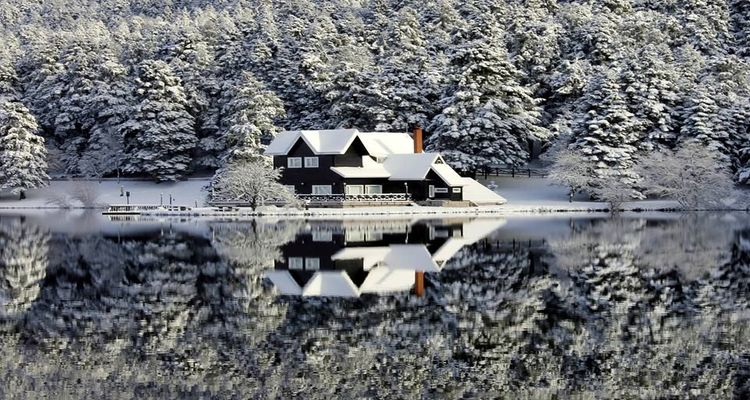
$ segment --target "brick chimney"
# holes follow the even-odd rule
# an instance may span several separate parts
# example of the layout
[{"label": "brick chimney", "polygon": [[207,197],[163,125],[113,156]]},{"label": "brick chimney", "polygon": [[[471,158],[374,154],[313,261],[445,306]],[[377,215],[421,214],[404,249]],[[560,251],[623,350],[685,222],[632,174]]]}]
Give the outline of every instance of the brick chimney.
[{"label": "brick chimney", "polygon": [[413,133],[414,149],[414,153],[423,153],[423,132],[421,126],[417,125],[414,128]]}]

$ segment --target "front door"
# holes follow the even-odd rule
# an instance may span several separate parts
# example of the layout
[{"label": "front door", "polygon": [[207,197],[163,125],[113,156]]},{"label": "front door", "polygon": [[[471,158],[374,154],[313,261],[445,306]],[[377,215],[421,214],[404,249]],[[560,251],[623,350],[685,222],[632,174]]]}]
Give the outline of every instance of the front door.
[{"label": "front door", "polygon": [[435,186],[433,185],[429,185],[428,196],[430,198],[434,198],[435,194]]}]

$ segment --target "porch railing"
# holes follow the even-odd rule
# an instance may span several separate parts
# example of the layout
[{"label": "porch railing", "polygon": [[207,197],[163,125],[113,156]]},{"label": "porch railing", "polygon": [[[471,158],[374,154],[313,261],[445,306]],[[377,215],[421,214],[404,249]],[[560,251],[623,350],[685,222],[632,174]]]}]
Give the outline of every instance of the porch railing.
[{"label": "porch railing", "polygon": [[385,193],[381,194],[298,194],[297,196],[300,200],[314,202],[345,202],[349,201],[356,202],[400,202],[409,201],[410,197],[405,193]]}]

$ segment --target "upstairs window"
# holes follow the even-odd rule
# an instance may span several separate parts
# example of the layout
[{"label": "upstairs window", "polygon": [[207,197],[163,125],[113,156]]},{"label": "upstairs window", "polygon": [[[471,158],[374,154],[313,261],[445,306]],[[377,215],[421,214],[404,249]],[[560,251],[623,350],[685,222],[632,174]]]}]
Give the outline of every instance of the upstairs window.
[{"label": "upstairs window", "polygon": [[302,158],[300,157],[289,157],[287,160],[287,167],[290,168],[302,168]]},{"label": "upstairs window", "polygon": [[307,168],[318,168],[319,166],[319,158],[317,157],[305,157],[304,160],[304,167]]}]

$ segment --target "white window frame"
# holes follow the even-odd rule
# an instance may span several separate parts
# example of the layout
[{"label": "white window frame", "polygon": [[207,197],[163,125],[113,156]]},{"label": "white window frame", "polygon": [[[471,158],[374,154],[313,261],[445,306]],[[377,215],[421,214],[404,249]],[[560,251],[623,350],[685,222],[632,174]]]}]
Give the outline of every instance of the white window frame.
[{"label": "white window frame", "polygon": [[462,192],[462,188],[458,187],[454,187],[453,189],[452,187],[452,193],[460,193]]},{"label": "white window frame", "polygon": [[433,198],[435,195],[435,189],[436,189],[434,185],[429,185],[428,193],[428,197],[431,198]]},{"label": "white window frame", "polygon": [[292,193],[296,193],[296,190],[295,185],[284,185],[284,186],[288,191],[289,189]]},{"label": "white window frame", "polygon": [[305,270],[310,271],[316,270],[314,271],[320,270],[320,258],[305,258]]},{"label": "white window frame", "polygon": [[434,191],[436,193],[441,193],[443,194],[448,193],[448,188],[444,188],[440,187],[442,188],[435,188]]},{"label": "white window frame", "polygon": [[[368,194],[382,194],[383,192],[383,186],[381,185],[365,185],[365,193]],[[376,188],[375,192],[371,189]]]},{"label": "white window frame", "polygon": [[[363,185],[346,185],[346,194],[355,194],[353,195],[363,194],[365,193],[365,189]],[[351,192],[355,189],[359,189],[359,192],[355,193]]]},{"label": "white window frame", "polygon": [[287,160],[287,168],[294,169],[298,168],[302,168],[302,157],[288,157]]},{"label": "white window frame", "polygon": [[288,269],[291,270],[303,270],[304,268],[304,258],[300,257],[289,257],[288,260]]},{"label": "white window frame", "polygon": [[314,195],[329,195],[333,194],[332,191],[332,185],[312,185],[311,190],[311,194]]},{"label": "white window frame", "polygon": [[315,242],[332,242],[333,240],[333,232],[329,230],[326,231],[322,230],[317,230],[312,232],[312,240]]},{"label": "white window frame", "polygon": [[304,157],[304,168],[318,168],[319,166],[319,157]]}]

